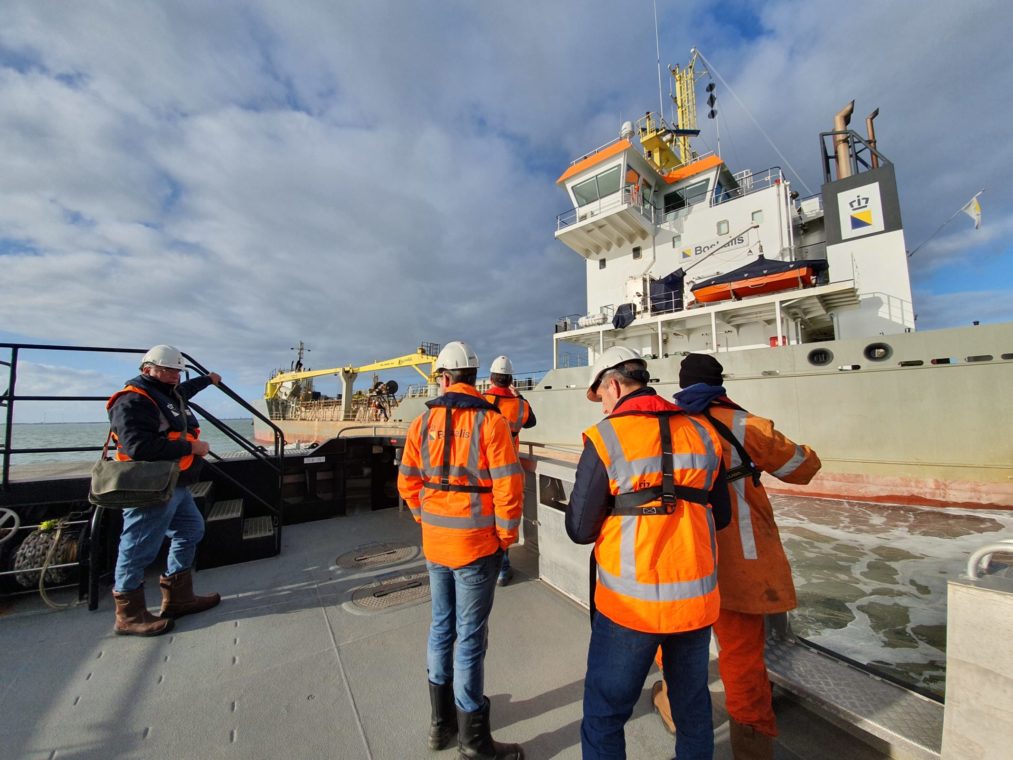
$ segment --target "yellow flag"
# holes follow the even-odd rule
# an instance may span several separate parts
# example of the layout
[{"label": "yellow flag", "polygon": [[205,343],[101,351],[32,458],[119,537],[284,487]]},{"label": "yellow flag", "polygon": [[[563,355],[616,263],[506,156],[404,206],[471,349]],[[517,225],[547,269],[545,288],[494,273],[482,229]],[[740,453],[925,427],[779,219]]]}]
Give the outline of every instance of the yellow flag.
[{"label": "yellow flag", "polygon": [[982,193],[978,192],[961,210],[965,213],[975,222],[975,229],[979,229],[981,222],[981,207],[977,197]]}]

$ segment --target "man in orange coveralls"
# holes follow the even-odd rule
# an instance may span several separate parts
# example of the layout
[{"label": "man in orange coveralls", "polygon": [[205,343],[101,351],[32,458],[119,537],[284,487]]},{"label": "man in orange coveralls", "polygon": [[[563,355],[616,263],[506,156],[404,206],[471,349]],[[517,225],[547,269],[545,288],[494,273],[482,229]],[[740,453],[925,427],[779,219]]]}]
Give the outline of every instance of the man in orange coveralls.
[{"label": "man in orange coveralls", "polygon": [[[722,382],[722,365],[711,355],[689,354],[682,362],[679,379],[682,390],[674,396],[677,404],[687,412],[706,415],[724,440],[724,459],[732,507],[732,520],[727,529],[717,532],[719,585],[722,611],[713,628],[719,646],[719,669],[726,694],[726,708],[730,718],[730,737],[735,760],[767,760],[773,757],[773,739],[777,734],[770,685],[764,659],[765,634],[764,615],[789,611],[797,605],[790,567],[783,550],[770,501],[760,481],[761,470],[789,483],[807,484],[822,467],[818,456],[807,446],[795,444],[775,429],[773,422],[749,413],[727,398]],[[652,688],[655,707],[671,732],[675,730],[663,679]]]}]

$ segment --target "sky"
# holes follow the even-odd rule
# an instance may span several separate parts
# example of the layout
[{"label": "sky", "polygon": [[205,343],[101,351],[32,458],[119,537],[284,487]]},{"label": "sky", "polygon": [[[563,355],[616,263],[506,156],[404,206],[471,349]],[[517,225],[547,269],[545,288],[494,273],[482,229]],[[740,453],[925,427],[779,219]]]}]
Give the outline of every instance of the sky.
[{"label": "sky", "polygon": [[[142,348],[161,343],[177,345],[247,398],[259,397],[271,370],[289,367],[300,339],[312,349],[303,362],[313,368],[362,364],[413,352],[420,342],[469,341],[484,362],[508,353],[519,375],[550,369],[553,322],[585,310],[584,266],[579,256],[553,238],[556,216],[570,205],[555,181],[571,161],[616,137],[621,123],[659,107],[658,63],[685,65],[696,46],[720,77],[717,90],[722,155],[734,171],[781,165],[802,195],[819,192],[819,132],[831,130],[833,115],[854,98],[853,128],[864,134],[864,117],[878,107],[878,148],[896,166],[907,247],[919,250],[910,261],[918,330],[1013,320],[1012,139],[1013,48],[1007,43],[1013,8],[1006,0],[874,2],[657,0],[658,45],[653,0],[514,0],[510,3],[307,0],[248,2],[5,2],[0,5],[0,342]],[[108,395],[136,372],[136,357],[24,351],[17,380],[18,395]],[[19,403],[17,422],[103,419],[102,404]],[[962,214],[936,230],[981,189],[982,229]],[[716,148],[714,122],[701,120],[700,152]],[[200,400],[218,414],[231,408],[215,397]],[[325,393],[338,390],[335,380],[317,383]]]}]

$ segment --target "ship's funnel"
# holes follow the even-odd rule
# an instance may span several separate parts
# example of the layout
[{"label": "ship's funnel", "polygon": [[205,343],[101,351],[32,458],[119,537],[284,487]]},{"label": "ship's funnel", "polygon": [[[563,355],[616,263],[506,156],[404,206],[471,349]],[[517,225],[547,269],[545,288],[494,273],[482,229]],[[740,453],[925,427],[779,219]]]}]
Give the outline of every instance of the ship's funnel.
[{"label": "ship's funnel", "polygon": [[835,134],[834,139],[838,180],[851,176],[851,165],[849,151],[849,141],[846,133],[854,107],[854,99],[849,104],[834,116],[834,130]]},{"label": "ship's funnel", "polygon": [[871,159],[870,164],[873,169],[878,168],[879,164],[878,157],[876,150],[876,145],[875,130],[873,122],[879,116],[879,109],[877,108],[866,118],[867,136],[867,141],[870,148]]}]

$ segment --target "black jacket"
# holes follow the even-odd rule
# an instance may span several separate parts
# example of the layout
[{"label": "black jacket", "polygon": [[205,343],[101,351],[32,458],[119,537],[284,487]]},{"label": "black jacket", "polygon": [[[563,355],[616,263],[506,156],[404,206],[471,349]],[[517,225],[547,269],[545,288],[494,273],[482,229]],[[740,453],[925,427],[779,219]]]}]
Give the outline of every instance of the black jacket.
[{"label": "black jacket", "polygon": [[[142,374],[124,384],[142,388],[156,403],[137,393],[129,392],[120,396],[108,411],[111,426],[127,456],[134,460],[147,461],[176,460],[191,453],[192,449],[190,442],[185,440],[170,441],[167,436],[169,430],[183,431],[178,401],[173,392],[173,387]],[[201,376],[178,384],[176,390],[183,399],[189,399],[212,383],[209,376]],[[199,469],[199,457],[195,464],[181,474],[181,484],[194,482]],[[196,416],[187,408],[186,430],[191,431],[198,429],[199,423]]]}]

